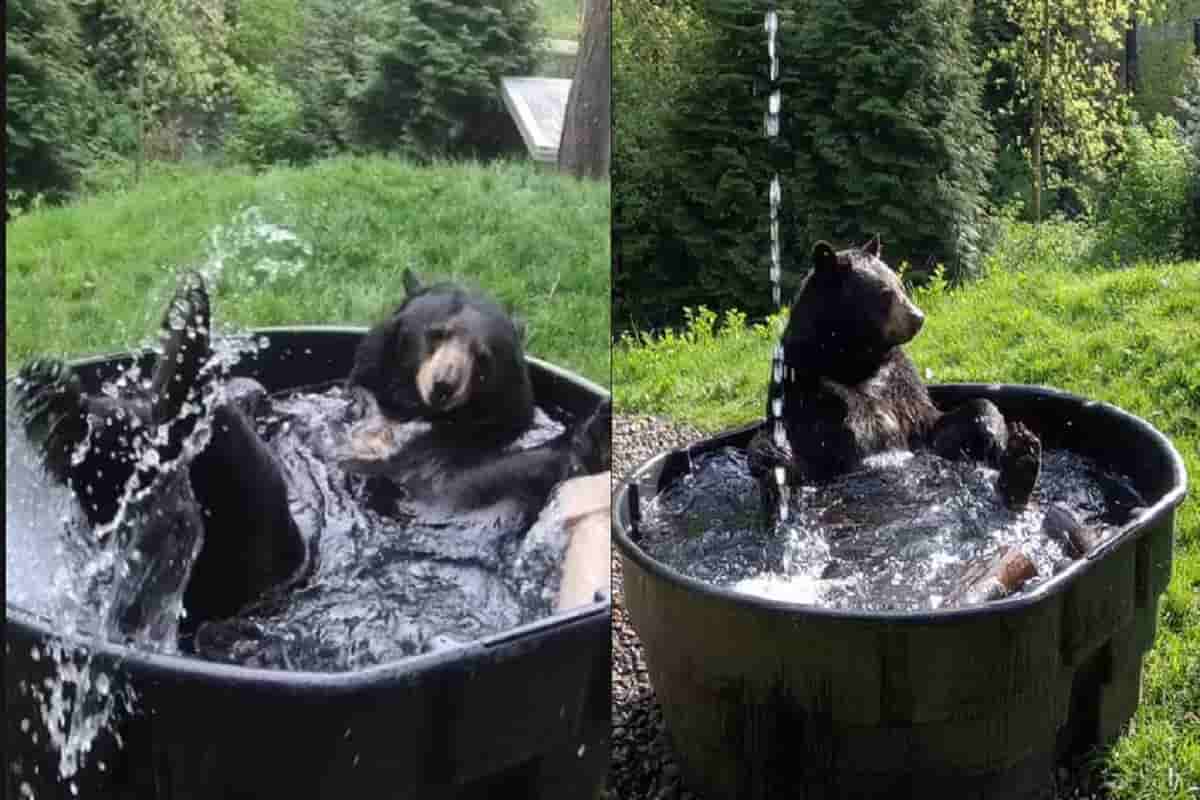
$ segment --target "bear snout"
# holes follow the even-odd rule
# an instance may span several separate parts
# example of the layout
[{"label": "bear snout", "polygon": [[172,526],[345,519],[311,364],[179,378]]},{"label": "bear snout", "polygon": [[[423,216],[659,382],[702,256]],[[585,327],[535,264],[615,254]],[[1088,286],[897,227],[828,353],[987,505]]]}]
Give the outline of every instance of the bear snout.
[{"label": "bear snout", "polygon": [[467,343],[452,338],[440,344],[419,367],[417,378],[417,386],[423,402],[432,409],[440,411],[449,410],[465,403],[470,385],[473,370],[471,352]]},{"label": "bear snout", "polygon": [[906,299],[902,302],[894,303],[884,328],[884,337],[889,345],[902,345],[912,340],[922,328],[924,320],[924,315],[916,305]]}]

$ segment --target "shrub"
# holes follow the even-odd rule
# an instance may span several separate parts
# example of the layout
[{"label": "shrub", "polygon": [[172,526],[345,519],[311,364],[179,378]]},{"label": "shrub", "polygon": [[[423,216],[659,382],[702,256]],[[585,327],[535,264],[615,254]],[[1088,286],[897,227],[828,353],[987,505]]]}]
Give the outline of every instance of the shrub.
[{"label": "shrub", "polygon": [[677,99],[695,85],[708,83],[714,76],[709,57],[711,33],[703,18],[683,0],[622,0],[613,6],[612,70],[613,120],[612,198],[614,319],[619,328],[631,324],[653,327],[678,321],[679,310],[697,295],[686,276],[683,251],[672,221],[681,192],[682,174],[691,166],[681,158],[665,127]]},{"label": "shrub", "polygon": [[1110,188],[1108,201],[1101,220],[1096,254],[1098,258],[1125,263],[1142,259],[1167,260],[1178,258],[1184,253],[1186,231],[1192,224],[1190,202],[1195,169],[1194,157],[1188,151],[1177,124],[1172,118],[1159,116],[1148,127],[1135,123],[1127,129],[1123,159]]},{"label": "shrub", "polygon": [[258,167],[280,162],[302,163],[312,158],[315,153],[312,140],[304,134],[302,123],[302,106],[298,93],[282,84],[267,71],[251,71],[239,75],[234,84],[234,91],[239,107],[233,130],[225,145],[227,154],[234,159]]},{"label": "shrub", "polygon": [[361,137],[357,122],[357,109],[371,73],[373,61],[392,34],[393,22],[400,4],[394,0],[308,0],[303,7],[301,43],[293,54],[281,67],[280,80],[296,94],[300,107],[299,125],[307,149],[316,154],[327,155],[355,149]]},{"label": "shrub", "polygon": [[702,11],[714,30],[708,74],[686,92],[668,129],[682,169],[681,189],[673,200],[672,228],[680,243],[677,255],[633,273],[638,282],[670,281],[676,287],[667,305],[708,304],[717,308],[740,307],[757,316],[771,311],[767,259],[767,190],[772,172],[778,168],[783,190],[782,224],[786,291],[807,266],[806,254],[817,238],[852,245],[880,232],[890,261],[910,261],[917,281],[942,262],[955,280],[975,270],[985,239],[985,203],[995,144],[979,108],[980,78],[973,63],[966,6],[933,0],[844,3],[840,0],[812,0],[780,9],[781,133],[777,140],[765,140],[762,127],[768,91],[762,5],[723,0],[705,0]]},{"label": "shrub", "polygon": [[6,41],[7,112],[6,181],[8,205],[18,209],[23,201],[39,196],[57,200],[74,189],[89,154],[81,142],[87,123],[83,100],[89,87],[79,54],[81,49],[78,25],[69,0],[10,0],[6,5],[7,16]]},{"label": "shrub", "polygon": [[1177,98],[1176,103],[1183,126],[1182,130],[1185,144],[1191,155],[1193,169],[1189,192],[1189,210],[1185,224],[1183,253],[1185,257],[1200,259],[1200,56],[1191,60],[1186,73],[1181,96]]},{"label": "shrub", "polygon": [[507,75],[529,75],[538,62],[533,48],[540,37],[537,0],[481,0],[469,4],[452,0],[409,0],[393,5],[388,37],[375,54],[357,112],[364,142],[387,150],[399,145],[422,156],[458,155],[493,156],[520,145],[519,135],[499,95],[499,79]]}]

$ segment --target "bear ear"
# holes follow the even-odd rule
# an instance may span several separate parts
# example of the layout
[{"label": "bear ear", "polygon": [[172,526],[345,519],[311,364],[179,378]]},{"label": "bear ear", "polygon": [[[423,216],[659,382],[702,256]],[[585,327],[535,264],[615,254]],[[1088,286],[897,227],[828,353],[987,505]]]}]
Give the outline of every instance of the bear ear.
[{"label": "bear ear", "polygon": [[406,294],[411,295],[418,293],[423,288],[419,278],[410,269],[406,267],[403,273],[402,279]]},{"label": "bear ear", "polygon": [[828,242],[821,240],[816,243],[813,247],[812,253],[814,265],[818,270],[831,269],[837,266],[838,261],[836,253]]},{"label": "bear ear", "polygon": [[881,257],[882,246],[879,234],[877,232],[871,239],[860,248],[863,252],[870,256],[877,258]]}]

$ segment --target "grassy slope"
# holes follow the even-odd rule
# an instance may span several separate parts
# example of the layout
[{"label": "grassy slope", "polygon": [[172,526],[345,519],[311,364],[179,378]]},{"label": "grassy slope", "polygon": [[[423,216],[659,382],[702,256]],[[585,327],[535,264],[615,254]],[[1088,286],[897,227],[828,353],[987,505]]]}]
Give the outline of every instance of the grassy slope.
[{"label": "grassy slope", "polygon": [[[1195,499],[1200,468],[1200,262],[1167,266],[1142,266],[1115,271],[1074,271],[1049,265],[1022,272],[997,270],[977,283],[957,291],[917,293],[918,302],[927,313],[927,325],[908,350],[931,382],[973,381],[1045,384],[1115,404],[1149,420],[1172,439],[1187,463],[1192,489],[1177,517],[1176,567],[1162,609],[1158,638],[1146,662],[1142,703],[1130,730],[1100,762],[1113,797],[1125,800],[1195,800],[1200,782],[1200,504]],[[767,328],[708,337],[704,325],[696,325],[688,343],[677,336],[649,347],[617,347],[613,355],[617,410],[662,414],[713,430],[762,417],[772,338]]]},{"label": "grassy slope", "polygon": [[145,340],[156,328],[177,268],[212,266],[211,233],[218,226],[227,226],[245,207],[258,206],[264,221],[286,227],[311,245],[313,255],[297,274],[265,278],[260,269],[270,252],[243,249],[229,256],[215,289],[214,314],[219,323],[235,326],[323,323],[371,324],[402,298],[401,271],[409,266],[422,276],[457,278],[479,286],[511,305],[527,323],[529,352],[577,371],[606,386],[609,382],[610,259],[608,186],[546,174],[527,164],[415,166],[383,158],[339,158],[304,169],[279,168],[257,177],[233,172],[178,172],[150,177],[137,191],[94,197],[74,206],[31,213],[6,226],[7,372],[32,354],[76,355],[125,349]]}]

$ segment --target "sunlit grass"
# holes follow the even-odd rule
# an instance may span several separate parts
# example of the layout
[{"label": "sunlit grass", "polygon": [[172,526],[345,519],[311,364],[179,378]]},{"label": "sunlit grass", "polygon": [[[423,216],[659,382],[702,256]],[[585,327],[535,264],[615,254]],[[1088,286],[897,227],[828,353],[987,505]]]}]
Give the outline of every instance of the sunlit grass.
[{"label": "sunlit grass", "polygon": [[[6,226],[7,371],[34,354],[75,356],[129,349],[153,335],[178,269],[213,268],[220,254],[226,263],[213,290],[215,320],[230,327],[306,324],[371,324],[402,299],[401,271],[409,267],[423,277],[459,279],[491,293],[526,321],[529,352],[608,385],[610,297],[608,185],[565,178],[524,163],[490,165],[448,164],[420,167],[389,158],[346,158],[325,161],[305,169],[279,168],[258,176],[240,172],[168,169],[149,176],[137,190],[95,196],[72,206],[29,213]],[[230,243],[246,209],[258,209],[259,220],[291,231],[311,252],[308,256],[288,245],[238,247]],[[271,257],[288,263],[271,275]],[[214,243],[214,234],[223,227],[227,234]]]},{"label": "sunlit grass", "polygon": [[[1040,250],[1029,239],[1008,245],[981,280],[954,290],[936,286],[914,294],[926,315],[926,325],[908,350],[929,382],[990,382],[1043,384],[1112,403],[1147,419],[1170,438],[1183,455],[1193,486],[1200,478],[1200,262],[1140,265],[1118,270],[1094,269],[1074,256],[1087,249],[1073,240],[1078,231],[1046,231]],[[1200,504],[1187,500],[1178,512],[1174,574],[1162,603],[1156,644],[1145,662],[1143,700],[1128,732],[1111,749],[1097,755],[1097,771],[1114,800],[1197,800],[1200,783]],[[743,318],[695,311],[686,329],[653,337],[627,338],[613,350],[615,401],[618,411],[657,414],[713,431],[763,418],[770,355],[782,321],[749,327]]]}]

